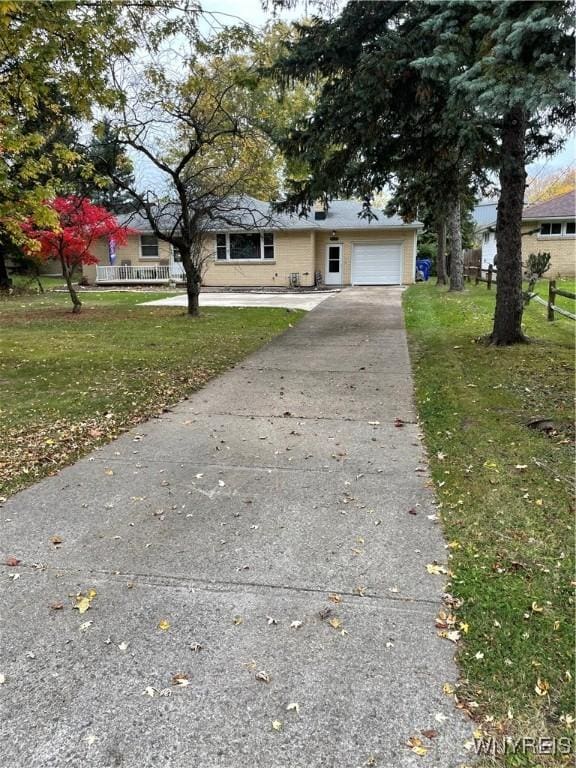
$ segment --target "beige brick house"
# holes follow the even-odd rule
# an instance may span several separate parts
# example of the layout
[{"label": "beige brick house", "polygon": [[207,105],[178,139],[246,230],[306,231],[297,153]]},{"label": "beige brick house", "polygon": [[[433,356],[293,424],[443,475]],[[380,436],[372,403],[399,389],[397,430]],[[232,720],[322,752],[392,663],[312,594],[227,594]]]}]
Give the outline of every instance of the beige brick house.
[{"label": "beige brick house", "polygon": [[[522,227],[522,257],[524,262],[530,253],[547,252],[551,254],[551,265],[547,276],[554,278],[562,276],[573,277],[576,273],[576,191],[575,190],[539,203],[533,204],[524,208]],[[482,266],[487,269],[489,264],[493,264],[497,249],[494,221],[478,229],[482,247]]]},{"label": "beige brick house", "polygon": [[[250,223],[240,222],[243,226],[217,226],[206,237],[206,263],[203,284],[207,287],[277,287],[326,285],[330,286],[408,284],[414,282],[417,235],[422,226],[419,222],[406,223],[398,217],[387,217],[378,210],[378,220],[370,222],[357,216],[363,205],[356,201],[333,201],[327,210],[319,209],[304,217],[271,214],[267,204],[252,199],[253,210]],[[124,247],[115,248],[105,241],[98,243],[94,250],[99,259],[99,265],[84,266],[83,275],[90,283],[102,284],[135,283],[166,283],[171,280],[181,280],[184,274],[178,256],[167,243],[156,237],[144,216],[121,217],[123,223],[135,230]]]}]

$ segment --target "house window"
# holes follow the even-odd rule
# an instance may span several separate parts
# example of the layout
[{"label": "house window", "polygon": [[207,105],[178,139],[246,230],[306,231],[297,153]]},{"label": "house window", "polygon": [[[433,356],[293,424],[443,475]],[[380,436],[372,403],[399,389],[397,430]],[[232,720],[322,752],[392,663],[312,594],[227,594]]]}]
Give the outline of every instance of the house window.
[{"label": "house window", "polygon": [[230,254],[229,258],[232,260],[253,260],[261,258],[261,254],[260,235],[256,233],[229,234],[230,250]]},{"label": "house window", "polygon": [[540,229],[540,235],[547,236],[558,235],[562,235],[562,226],[561,222],[546,222],[541,224]]},{"label": "house window", "polygon": [[483,237],[484,243],[488,243],[490,240],[490,233],[488,230],[486,233],[485,231]]},{"label": "house window", "polygon": [[144,259],[157,259],[159,255],[158,237],[150,235],[140,235],[140,243],[141,257]]},{"label": "house window", "polygon": [[275,251],[274,234],[270,232],[260,233],[242,232],[244,233],[220,233],[216,235],[216,261],[250,261],[271,260],[275,259]]},{"label": "house window", "polygon": [[263,255],[264,259],[275,259],[274,242],[274,236],[272,232],[264,232],[263,235]]},{"label": "house window", "polygon": [[182,257],[180,252],[179,249],[172,246],[172,256],[173,262],[177,263],[181,263],[182,261]]},{"label": "house window", "polygon": [[566,225],[566,235],[572,235],[576,234],[576,222],[572,221],[573,222],[567,222]]},{"label": "house window", "polygon": [[217,234],[216,239],[216,256],[217,260],[227,260],[227,236],[224,234]]}]

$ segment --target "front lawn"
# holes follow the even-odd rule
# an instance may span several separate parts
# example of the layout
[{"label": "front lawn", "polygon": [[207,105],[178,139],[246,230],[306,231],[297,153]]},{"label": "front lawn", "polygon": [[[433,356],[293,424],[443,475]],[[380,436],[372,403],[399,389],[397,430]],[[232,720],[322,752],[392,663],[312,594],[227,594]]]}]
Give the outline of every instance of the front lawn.
[{"label": "front lawn", "polygon": [[[527,737],[566,736],[574,713],[574,601],[573,458],[574,322],[562,318],[548,324],[545,307],[532,302],[525,313],[526,332],[533,343],[509,348],[491,348],[475,341],[490,331],[496,291],[487,292],[485,285],[471,286],[462,294],[451,294],[430,284],[412,286],[404,295],[418,407],[425,434],[447,545],[447,560],[453,575],[449,591],[463,603],[457,610],[457,627],[463,637],[457,646],[462,679],[456,694],[460,702],[489,733]],[[496,764],[541,766],[571,764],[572,757],[502,756]],[[545,417],[553,423],[551,432],[528,427],[527,421]]]},{"label": "front lawn", "polygon": [[83,312],[72,316],[67,292],[30,296],[14,296],[0,301],[0,496],[5,496],[75,460],[95,445],[109,440],[126,428],[190,393],[297,321],[304,312],[262,308],[205,308],[200,319],[190,319],[178,308],[142,307],[137,304],[169,295],[138,292],[82,293]]}]

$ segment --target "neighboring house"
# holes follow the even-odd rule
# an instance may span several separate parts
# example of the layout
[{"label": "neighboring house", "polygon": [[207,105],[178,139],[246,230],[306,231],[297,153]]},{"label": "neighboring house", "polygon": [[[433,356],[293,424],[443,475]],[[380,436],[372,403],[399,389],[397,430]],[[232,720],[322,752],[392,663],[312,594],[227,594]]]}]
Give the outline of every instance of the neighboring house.
[{"label": "neighboring house", "polygon": [[[522,257],[524,262],[530,253],[547,252],[551,253],[551,266],[547,275],[552,278],[560,276],[573,277],[576,272],[576,189],[540,203],[536,203],[525,207],[522,220]],[[485,225],[479,229],[482,251],[482,267],[485,268],[494,263],[497,247],[494,222]]]},{"label": "neighboring house", "polygon": [[[251,287],[334,285],[393,285],[414,283],[417,233],[423,226],[418,222],[406,223],[398,217],[388,217],[377,211],[378,220],[370,222],[357,216],[363,205],[355,201],[333,201],[327,210],[317,208],[307,217],[272,214],[266,203],[250,199],[253,209],[248,222],[244,214],[237,219],[240,226],[218,225],[206,237],[206,267],[203,282],[204,286]],[[120,283],[155,283],[183,279],[183,269],[178,256],[169,245],[154,235],[146,219],[140,216],[120,217],[121,223],[131,227],[136,233],[129,236],[127,246],[117,249],[111,265],[109,243],[100,242],[95,250],[100,264],[84,267],[83,276],[91,283],[105,284]]]}]

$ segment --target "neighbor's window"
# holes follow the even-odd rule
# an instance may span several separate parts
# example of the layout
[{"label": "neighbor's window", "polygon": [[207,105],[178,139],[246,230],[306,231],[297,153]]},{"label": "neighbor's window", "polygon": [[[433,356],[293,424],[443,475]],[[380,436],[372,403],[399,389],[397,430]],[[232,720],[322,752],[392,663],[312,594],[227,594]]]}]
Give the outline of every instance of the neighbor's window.
[{"label": "neighbor's window", "polygon": [[550,236],[551,235],[562,235],[562,226],[561,222],[546,222],[541,224],[540,231],[540,235]]},{"label": "neighbor's window", "polygon": [[159,254],[158,237],[151,235],[141,235],[140,239],[141,251],[141,255],[143,259],[149,259],[158,258]]},{"label": "neighbor's window", "polygon": [[572,221],[574,222],[567,222],[566,225],[566,235],[572,235],[576,234],[576,222]]},{"label": "neighbor's window", "polygon": [[259,233],[253,233],[246,232],[242,233],[220,233],[216,235],[216,260],[221,261],[228,260],[253,261],[265,259],[270,260],[275,259],[274,234],[271,232]]},{"label": "neighbor's window", "polygon": [[484,232],[484,234],[483,238],[485,243],[488,243],[490,240],[490,232],[488,231],[486,232]]}]

